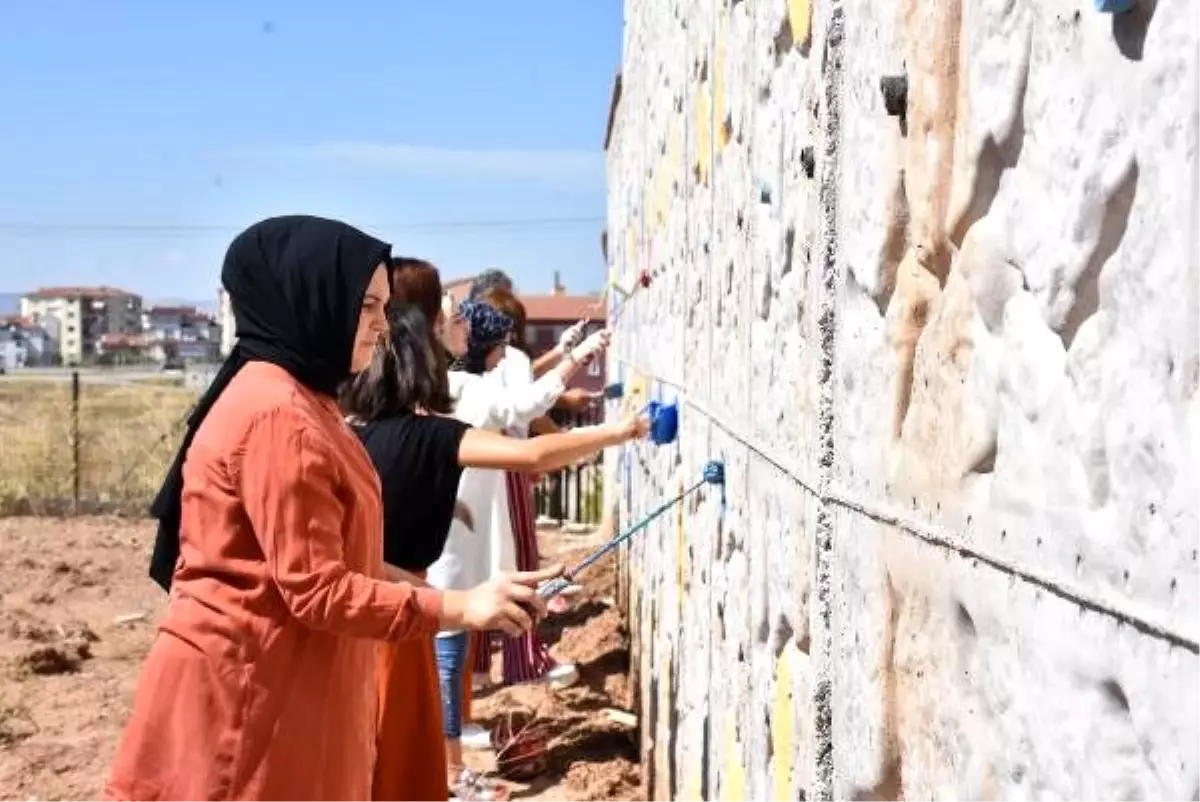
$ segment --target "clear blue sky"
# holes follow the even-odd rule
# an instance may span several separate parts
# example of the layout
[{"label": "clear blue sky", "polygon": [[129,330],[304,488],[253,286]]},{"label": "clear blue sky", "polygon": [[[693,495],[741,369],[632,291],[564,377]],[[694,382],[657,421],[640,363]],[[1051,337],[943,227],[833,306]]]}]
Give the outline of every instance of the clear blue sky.
[{"label": "clear blue sky", "polygon": [[[156,298],[213,299],[224,249],[237,230],[264,216],[295,211],[340,217],[394,243],[396,253],[432,258],[449,277],[502,266],[527,293],[546,290],[557,268],[571,290],[595,290],[604,284],[599,239],[605,209],[602,143],[611,83],[621,58],[621,4],[615,0],[539,0],[511,3],[393,0],[168,2],[164,0],[4,0],[0,17],[0,292],[21,292],[38,285],[108,283]],[[539,220],[583,217],[588,222],[436,227],[425,224]]]}]

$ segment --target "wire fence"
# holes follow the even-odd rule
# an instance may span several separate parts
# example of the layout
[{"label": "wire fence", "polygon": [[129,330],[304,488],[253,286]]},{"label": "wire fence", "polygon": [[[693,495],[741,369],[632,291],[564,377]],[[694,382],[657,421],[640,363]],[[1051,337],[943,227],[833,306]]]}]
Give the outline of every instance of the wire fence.
[{"label": "wire fence", "polygon": [[[602,453],[594,457],[540,477],[534,488],[535,512],[541,522],[593,524],[600,521],[603,490],[603,464]],[[552,412],[551,417],[560,427],[569,428],[600,423],[603,418],[603,410],[596,404],[580,412],[571,413],[559,411]]]},{"label": "wire fence", "polygon": [[164,476],[184,429],[185,419],[197,397],[198,389],[185,387],[180,377],[158,377],[149,372],[92,370],[88,371],[43,371],[29,377],[5,376],[0,382],[0,514],[64,515],[89,513],[144,514]]},{"label": "wire fence", "polygon": [[[144,515],[162,481],[182,437],[187,415],[207,382],[190,382],[179,376],[157,376],[149,371],[96,370],[39,371],[35,374],[0,376],[0,515],[62,515],[93,514]],[[602,464],[599,456],[539,477],[534,489],[536,514],[542,522],[593,524],[599,521],[602,493]],[[577,413],[555,412],[552,416],[561,427],[599,423],[603,411],[597,407]]]}]

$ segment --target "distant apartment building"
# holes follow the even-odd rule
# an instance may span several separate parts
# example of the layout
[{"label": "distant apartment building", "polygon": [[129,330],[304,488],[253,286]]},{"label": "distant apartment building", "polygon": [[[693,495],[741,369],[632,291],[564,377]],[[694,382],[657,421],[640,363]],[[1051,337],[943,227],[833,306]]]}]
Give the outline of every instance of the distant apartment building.
[{"label": "distant apartment building", "polygon": [[53,330],[57,347],[57,358],[63,365],[77,365],[95,360],[103,350],[99,348],[101,338],[109,334],[140,334],[142,327],[142,298],[136,294],[106,286],[93,287],[57,287],[41,288],[22,297],[20,303],[20,314],[48,331]]},{"label": "distant apartment building", "polygon": [[95,346],[96,361],[100,364],[108,366],[115,365],[135,365],[150,361],[149,351],[151,344],[149,338],[143,333],[110,332],[100,336]]},{"label": "distant apartment building", "polygon": [[143,313],[142,330],[147,340],[149,358],[158,361],[210,361],[217,357],[220,348],[221,326],[209,315],[191,306],[153,306]]},{"label": "distant apartment building", "polygon": [[103,364],[124,364],[154,362],[170,366],[193,362],[209,362],[216,358],[219,347],[219,327],[212,317],[191,306],[152,306],[142,311],[140,332],[110,332],[101,336],[96,347],[97,358]]}]

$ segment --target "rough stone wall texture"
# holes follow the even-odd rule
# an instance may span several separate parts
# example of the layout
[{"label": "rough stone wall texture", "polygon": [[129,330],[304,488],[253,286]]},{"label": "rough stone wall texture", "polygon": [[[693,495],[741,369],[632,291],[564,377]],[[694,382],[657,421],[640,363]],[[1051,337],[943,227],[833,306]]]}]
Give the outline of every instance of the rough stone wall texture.
[{"label": "rough stone wall texture", "polygon": [[[624,306],[613,292],[616,333],[608,375],[625,383],[627,405],[653,397],[680,403],[680,439],[667,447],[639,444],[609,456],[618,518],[626,526],[695,480],[710,457],[726,461],[726,492],[703,491],[658,520],[623,553],[621,600],[630,613],[649,789],[656,798],[1200,798],[1200,697],[1197,464],[1200,453],[1200,268],[1197,261],[1198,15],[1196,0],[1144,0],[1127,16],[1108,15],[1079,0],[627,0],[621,91],[610,134],[608,247],[612,281],[628,288],[645,269],[654,281]],[[886,76],[906,76],[900,115],[889,115],[880,86]]]}]

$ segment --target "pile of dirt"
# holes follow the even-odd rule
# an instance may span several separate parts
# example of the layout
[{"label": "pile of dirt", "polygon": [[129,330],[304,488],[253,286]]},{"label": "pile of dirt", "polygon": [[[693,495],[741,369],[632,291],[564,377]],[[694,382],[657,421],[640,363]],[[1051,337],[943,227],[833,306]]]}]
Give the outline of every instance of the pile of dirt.
[{"label": "pile of dirt", "polygon": [[[540,630],[556,661],[575,664],[580,674],[575,685],[557,690],[538,684],[486,689],[477,694],[473,707],[475,722],[490,729],[503,722],[514,711],[534,717],[548,744],[543,774],[525,783],[506,782],[514,799],[620,800],[644,799],[638,756],[639,735],[635,718],[626,712],[631,704],[628,642],[619,612],[612,607],[616,573],[614,556],[603,559],[579,578],[583,589],[571,610],[546,620]],[[543,543],[543,553],[570,566],[587,555],[588,547],[555,551],[555,543]],[[467,756],[473,768],[494,772],[495,766],[490,752]],[[502,675],[498,654],[492,666],[492,678]]]},{"label": "pile of dirt", "polygon": [[[127,719],[132,693],[144,655],[154,637],[154,622],[166,596],[145,578],[145,557],[155,530],[149,522],[102,518],[51,519],[31,518],[0,518],[0,595],[0,779],[0,799],[94,799],[103,784],[119,734]],[[146,622],[130,626],[114,626],[114,619],[134,611],[148,613]]]},{"label": "pile of dirt", "polygon": [[[37,675],[45,676],[78,672],[84,662],[92,658],[92,644],[99,642],[99,637],[88,625],[78,622],[52,625],[20,609],[3,611],[2,616],[7,625],[5,630],[12,651],[10,675],[18,680]],[[38,599],[37,592],[30,599]]]},{"label": "pile of dirt", "polygon": [[27,707],[19,705],[0,706],[0,749],[6,748],[25,740],[37,733],[38,729],[30,711]]}]

